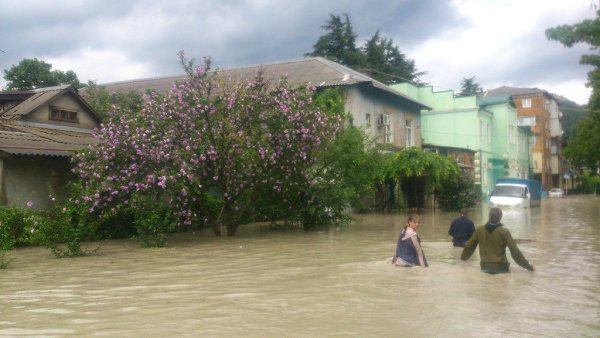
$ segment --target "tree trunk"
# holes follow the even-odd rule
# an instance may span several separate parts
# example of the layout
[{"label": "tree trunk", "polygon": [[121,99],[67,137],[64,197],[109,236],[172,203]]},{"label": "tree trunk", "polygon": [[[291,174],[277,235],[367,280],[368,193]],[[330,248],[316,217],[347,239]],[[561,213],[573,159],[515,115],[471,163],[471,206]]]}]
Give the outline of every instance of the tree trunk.
[{"label": "tree trunk", "polygon": [[215,236],[221,236],[222,234],[221,229],[221,225],[217,223],[218,224],[214,224],[212,227],[213,233],[214,231]]}]

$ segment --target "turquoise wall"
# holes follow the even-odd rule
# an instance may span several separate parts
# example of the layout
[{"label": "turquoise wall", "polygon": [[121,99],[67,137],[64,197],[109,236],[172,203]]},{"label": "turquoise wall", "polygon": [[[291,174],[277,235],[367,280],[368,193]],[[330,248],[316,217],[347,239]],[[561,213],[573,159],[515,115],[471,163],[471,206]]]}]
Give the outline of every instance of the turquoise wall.
[{"label": "turquoise wall", "polygon": [[492,190],[497,178],[510,177],[520,177],[525,178],[529,168],[529,154],[527,132],[517,127],[517,114],[510,96],[495,98],[485,98],[474,96],[454,97],[454,91],[446,91],[434,92],[431,86],[419,87],[405,83],[390,86],[394,89],[432,108],[421,112],[421,129],[424,143],[469,149],[477,151],[475,161],[476,167],[476,177],[481,185],[482,193],[487,194]]}]

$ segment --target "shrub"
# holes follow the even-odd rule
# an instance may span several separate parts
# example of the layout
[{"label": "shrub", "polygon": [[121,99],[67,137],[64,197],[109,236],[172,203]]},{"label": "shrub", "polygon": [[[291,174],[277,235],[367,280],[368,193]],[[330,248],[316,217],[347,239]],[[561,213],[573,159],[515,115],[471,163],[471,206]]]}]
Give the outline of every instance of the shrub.
[{"label": "shrub", "polygon": [[38,227],[38,231],[34,232],[33,241],[34,243],[45,246],[50,249],[55,256],[59,258],[64,257],[71,257],[84,256],[96,252],[98,248],[90,249],[82,247],[82,242],[88,240],[94,239],[98,222],[96,217],[87,210],[85,205],[81,204],[77,201],[68,200],[62,203],[57,202],[51,207],[40,212],[41,217]]}]

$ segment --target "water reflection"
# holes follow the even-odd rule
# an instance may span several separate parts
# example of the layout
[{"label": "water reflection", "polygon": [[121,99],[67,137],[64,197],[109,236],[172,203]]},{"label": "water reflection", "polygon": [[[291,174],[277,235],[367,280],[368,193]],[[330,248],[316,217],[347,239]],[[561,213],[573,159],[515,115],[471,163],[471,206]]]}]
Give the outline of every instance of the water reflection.
[{"label": "water reflection", "polygon": [[[98,255],[73,259],[55,259],[44,248],[25,248],[10,254],[16,258],[9,269],[0,271],[0,336],[266,336],[304,337],[309,336],[362,336],[381,337],[404,336],[571,336],[596,337],[600,335],[600,198],[570,196],[566,198],[544,200],[541,207],[521,212],[506,212],[503,221],[516,238],[531,240],[520,243],[520,248],[537,270],[532,274],[512,263],[512,274],[492,276],[479,272],[477,252],[468,262],[459,262],[460,249],[452,247],[446,230],[457,214],[432,211],[422,213],[420,235],[431,268],[395,268],[389,264],[398,234],[406,219],[406,214],[388,215],[359,215],[356,225],[324,232],[270,232],[263,226],[241,228],[238,238],[214,238],[209,232],[175,236],[169,240],[169,248],[145,249],[128,240],[102,242]],[[487,221],[487,209],[485,205],[470,214],[477,226]]]}]

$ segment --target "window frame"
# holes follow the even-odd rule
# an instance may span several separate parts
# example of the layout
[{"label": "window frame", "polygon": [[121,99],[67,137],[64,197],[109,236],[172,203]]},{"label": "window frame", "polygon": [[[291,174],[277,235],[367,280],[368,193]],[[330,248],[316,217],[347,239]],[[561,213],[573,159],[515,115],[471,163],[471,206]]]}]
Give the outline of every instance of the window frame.
[{"label": "window frame", "polygon": [[70,123],[79,124],[79,115],[78,111],[61,108],[50,106],[48,117],[49,121],[63,122]]}]

